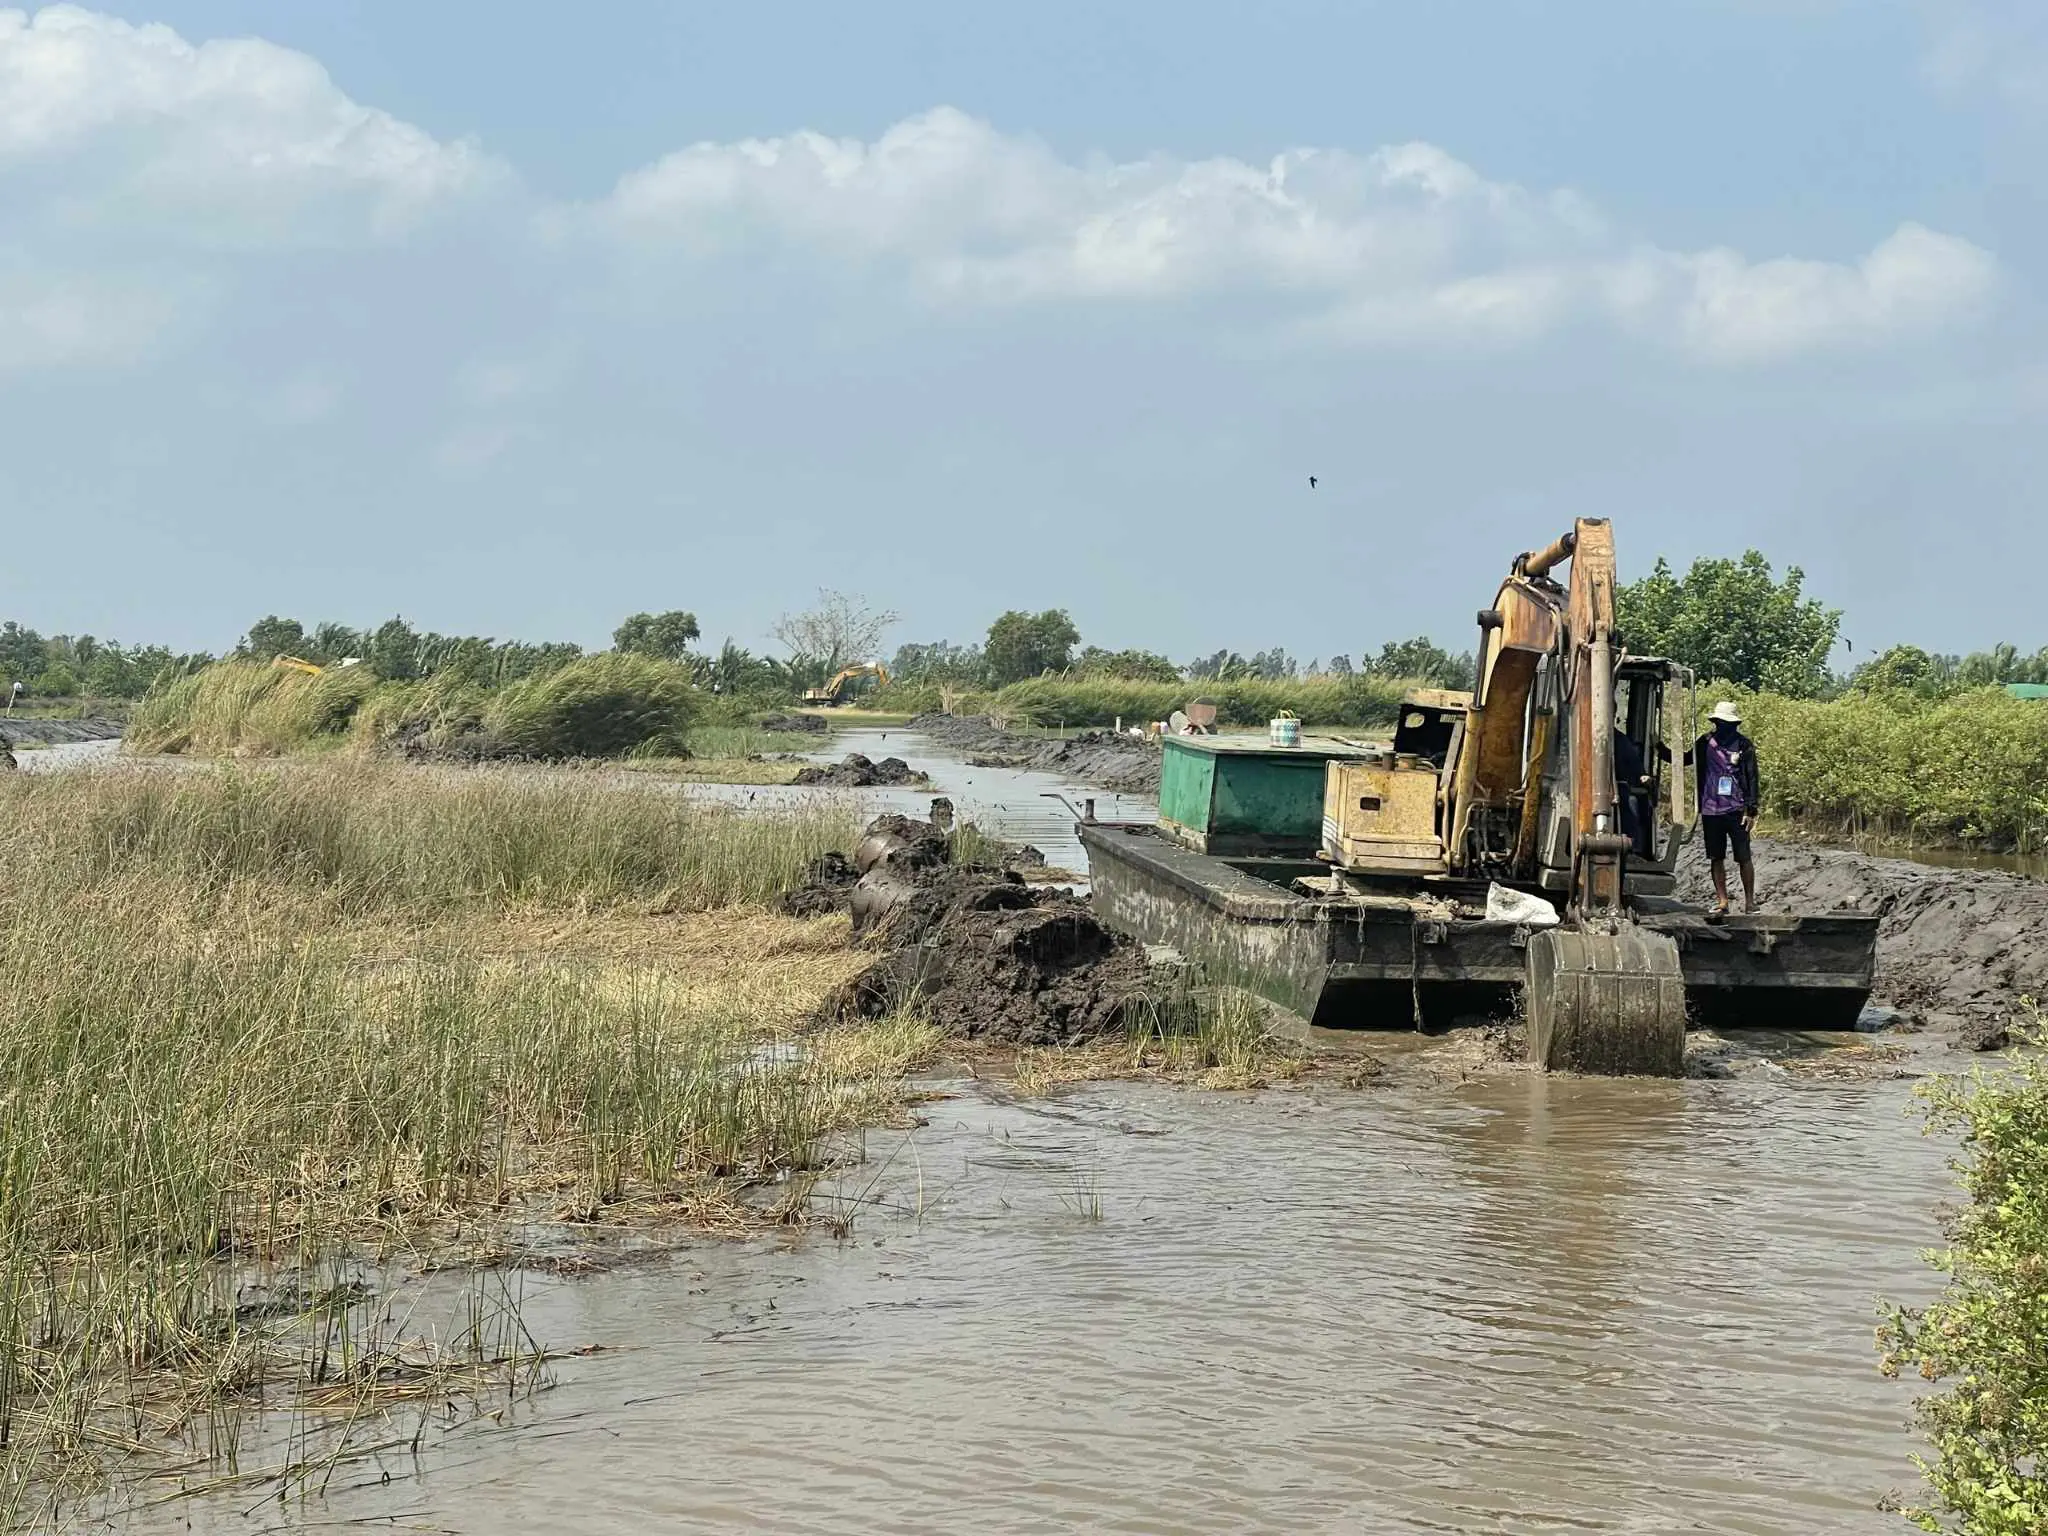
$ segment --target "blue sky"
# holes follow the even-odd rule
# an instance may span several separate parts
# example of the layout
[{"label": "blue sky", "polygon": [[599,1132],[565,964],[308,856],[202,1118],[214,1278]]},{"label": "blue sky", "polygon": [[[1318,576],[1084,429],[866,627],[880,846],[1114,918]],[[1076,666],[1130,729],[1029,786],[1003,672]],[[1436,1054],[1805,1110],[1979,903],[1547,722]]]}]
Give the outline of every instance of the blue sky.
[{"label": "blue sky", "polygon": [[1425,630],[1458,644],[1508,557],[1586,513],[1616,517],[1625,568],[1759,547],[1844,609],[1858,650],[1904,638],[1946,649],[2047,642],[2030,572],[2048,552],[2040,279],[2047,265],[2048,22],[2017,0],[1694,0],[1405,4],[698,6],[168,0],[0,15],[0,495],[14,513],[0,608],[40,627],[220,648],[262,611],[599,643],[624,612],[681,605],[750,646],[822,584],[863,592],[904,615],[892,639],[971,638],[1003,607],[1068,606],[1089,641],[1193,652],[1283,644],[1305,659]]}]

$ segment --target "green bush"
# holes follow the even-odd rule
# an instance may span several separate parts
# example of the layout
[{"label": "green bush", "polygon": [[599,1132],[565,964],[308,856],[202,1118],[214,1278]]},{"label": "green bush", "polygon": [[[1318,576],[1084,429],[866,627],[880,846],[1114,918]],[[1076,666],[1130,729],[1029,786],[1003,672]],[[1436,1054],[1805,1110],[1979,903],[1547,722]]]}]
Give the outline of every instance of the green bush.
[{"label": "green bush", "polygon": [[1759,693],[1744,702],[1745,729],[1757,743],[1767,810],[1853,832],[1920,836],[2028,849],[2048,844],[2048,708],[1991,686],[1932,701],[1905,692],[1852,693],[1828,703]]},{"label": "green bush", "polygon": [[1950,1221],[1949,1247],[1929,1257],[1947,1279],[1941,1298],[1925,1309],[1890,1308],[1879,1335],[1887,1375],[1908,1368],[1947,1388],[1918,1404],[1918,1416],[1935,1456],[1919,1462],[1937,1506],[1906,1511],[1923,1529],[1981,1536],[2032,1536],[2048,1528],[2048,1054],[2040,1014],[2034,1013],[2009,1072],[1934,1079],[1923,1091],[1930,1104],[1930,1130],[1962,1133],[1966,1157],[1957,1165],[1970,1202]]}]

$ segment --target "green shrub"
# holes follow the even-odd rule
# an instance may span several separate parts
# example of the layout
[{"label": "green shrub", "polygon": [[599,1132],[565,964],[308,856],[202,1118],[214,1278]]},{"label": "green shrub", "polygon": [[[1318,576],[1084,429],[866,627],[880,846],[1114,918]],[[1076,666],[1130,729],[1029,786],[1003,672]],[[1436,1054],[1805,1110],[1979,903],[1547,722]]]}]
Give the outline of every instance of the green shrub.
[{"label": "green shrub", "polygon": [[1950,1221],[1949,1247],[1929,1257],[1947,1279],[1941,1298],[1925,1309],[1890,1308],[1879,1336],[1887,1375],[1908,1368],[1947,1389],[1919,1403],[1918,1416],[1935,1454],[1920,1464],[1937,1507],[1907,1511],[1924,1530],[1965,1532],[1972,1536],[2032,1536],[2048,1528],[2048,1054],[2040,1014],[2032,1009],[2034,1023],[2021,1031],[2021,1045],[2009,1072],[1934,1079],[1923,1091],[1930,1104],[1930,1130],[1962,1133],[1966,1157],[1957,1165],[1970,1202]]},{"label": "green shrub", "polygon": [[1757,743],[1767,810],[1855,832],[1920,836],[2034,849],[2048,842],[2048,708],[1991,686],[1932,701],[1901,691],[1849,694],[1830,703],[1759,694],[1744,702],[1745,729]]}]

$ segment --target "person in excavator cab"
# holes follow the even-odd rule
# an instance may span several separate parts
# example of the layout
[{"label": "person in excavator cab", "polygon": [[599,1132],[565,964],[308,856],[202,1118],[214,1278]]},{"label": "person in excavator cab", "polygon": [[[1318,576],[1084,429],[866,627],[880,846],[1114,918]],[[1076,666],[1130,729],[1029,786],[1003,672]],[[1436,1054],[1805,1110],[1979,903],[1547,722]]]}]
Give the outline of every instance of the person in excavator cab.
[{"label": "person in excavator cab", "polygon": [[1652,784],[1642,747],[1618,726],[1613,735],[1613,763],[1623,832],[1635,854],[1647,858],[1653,857],[1649,803]]}]

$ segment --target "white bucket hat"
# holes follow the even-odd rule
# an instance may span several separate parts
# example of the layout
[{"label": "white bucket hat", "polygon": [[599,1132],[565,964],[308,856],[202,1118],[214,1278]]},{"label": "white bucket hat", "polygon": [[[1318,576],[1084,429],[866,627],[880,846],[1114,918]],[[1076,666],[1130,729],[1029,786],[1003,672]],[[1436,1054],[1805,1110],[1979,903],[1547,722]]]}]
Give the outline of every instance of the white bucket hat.
[{"label": "white bucket hat", "polygon": [[1709,712],[1707,718],[1711,721],[1720,721],[1738,725],[1741,721],[1741,714],[1733,701],[1721,700]]}]

